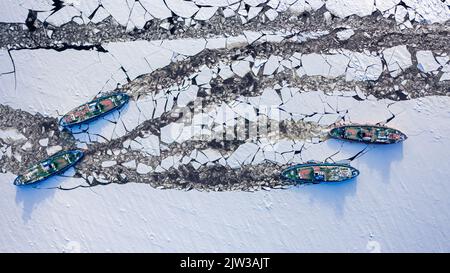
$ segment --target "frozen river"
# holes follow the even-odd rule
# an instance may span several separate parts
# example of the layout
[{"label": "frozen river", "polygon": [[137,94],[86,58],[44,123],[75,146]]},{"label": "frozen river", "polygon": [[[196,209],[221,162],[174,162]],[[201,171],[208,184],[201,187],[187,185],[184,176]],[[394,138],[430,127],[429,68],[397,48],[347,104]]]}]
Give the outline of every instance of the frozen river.
[{"label": "frozen river", "polygon": [[[137,1],[115,0],[99,5],[98,1],[65,1],[57,6],[51,1],[6,1],[0,2],[0,190],[1,194],[0,231],[0,251],[5,252],[133,252],[138,251],[161,252],[450,252],[450,200],[450,159],[450,111],[449,2],[437,0],[366,1],[331,0],[297,1],[293,0]],[[349,161],[361,173],[356,179],[336,184],[300,185],[278,178],[283,168],[309,160]],[[409,138],[401,144],[375,146],[327,139],[326,134],[335,124],[381,124],[401,130]],[[62,150],[79,149],[85,152],[83,160],[62,175],[31,186],[15,187],[13,179],[31,164]],[[130,95],[130,102],[123,108],[90,123],[63,130],[57,125],[61,116],[76,107],[97,97],[119,90]]]}]

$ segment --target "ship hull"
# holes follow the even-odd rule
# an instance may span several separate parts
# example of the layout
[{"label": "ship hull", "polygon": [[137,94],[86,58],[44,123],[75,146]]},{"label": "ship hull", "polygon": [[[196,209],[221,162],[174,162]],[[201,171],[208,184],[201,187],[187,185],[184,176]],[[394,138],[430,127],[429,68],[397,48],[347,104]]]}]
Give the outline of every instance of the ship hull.
[{"label": "ship hull", "polygon": [[407,139],[407,136],[399,130],[387,127],[382,126],[370,125],[346,125],[334,128],[329,132],[329,136],[332,138],[349,141],[359,142],[371,144],[392,144],[401,142]]},{"label": "ship hull", "polygon": [[95,120],[101,117],[121,108],[129,102],[129,96],[125,93],[116,93],[116,94],[104,96],[79,106],[73,109],[66,114],[61,118],[59,122],[60,126],[65,127],[69,127],[84,124]]},{"label": "ship hull", "polygon": [[80,161],[84,155],[82,151],[76,150],[66,151],[60,152],[48,158],[33,165],[27,169],[24,173],[20,175],[14,180],[14,184],[18,186],[32,184],[43,181],[55,175],[61,174],[74,165]]},{"label": "ship hull", "polygon": [[310,163],[306,164],[300,164],[286,168],[281,174],[281,178],[287,180],[298,183],[320,183],[324,182],[331,183],[340,182],[352,179],[359,175],[359,171],[355,168],[349,165],[344,164],[326,163]]}]

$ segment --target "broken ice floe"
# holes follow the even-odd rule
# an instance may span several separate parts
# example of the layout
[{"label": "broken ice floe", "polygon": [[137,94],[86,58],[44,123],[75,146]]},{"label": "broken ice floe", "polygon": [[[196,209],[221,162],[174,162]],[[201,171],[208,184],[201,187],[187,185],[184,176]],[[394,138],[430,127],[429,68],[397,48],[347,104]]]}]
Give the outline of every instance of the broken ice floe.
[{"label": "broken ice floe", "polygon": [[15,129],[13,128],[10,128],[6,129],[0,129],[0,139],[1,139],[7,143],[12,142],[20,141],[22,140],[26,140],[26,137]]},{"label": "broken ice floe", "polygon": [[417,67],[421,72],[429,74],[437,74],[442,71],[442,76],[440,77],[440,81],[450,80],[450,60],[449,56],[445,53],[441,55],[436,55],[431,51],[422,50],[416,52],[417,63]]},{"label": "broken ice floe", "polygon": [[337,38],[341,41],[343,41],[347,40],[356,33],[352,30],[354,29],[344,29],[346,30],[342,30],[336,33]]},{"label": "broken ice floe", "polygon": [[405,27],[411,26],[411,22],[425,23],[446,22],[450,17],[448,6],[445,2],[437,0],[428,0],[424,1],[414,0],[401,1],[397,0],[365,0],[356,2],[348,0],[330,0],[326,1],[320,0],[299,1],[285,0],[257,1],[241,0],[232,1],[222,0],[209,1],[161,0],[142,0],[134,1],[120,0],[108,1],[100,3],[96,0],[74,1],[62,1],[56,9],[51,1],[39,1],[23,0],[19,1],[5,0],[0,11],[0,22],[24,23],[28,15],[28,10],[37,11],[37,19],[55,26],[60,26],[72,21],[80,24],[97,23],[110,16],[119,24],[125,27],[129,31],[135,28],[143,29],[147,22],[169,18],[174,14],[186,24],[193,24],[192,21],[205,21],[216,15],[227,18],[238,17],[243,24],[253,20],[258,16],[271,21],[275,20],[280,13],[289,12],[293,14],[316,11],[323,7],[335,16],[343,18],[353,15],[362,17],[370,15],[378,10],[386,16],[392,15],[397,22]]},{"label": "broken ice floe", "polygon": [[441,68],[441,64],[436,60],[433,54],[433,52],[429,51],[417,51],[416,56],[419,70],[425,73],[435,72],[436,71],[440,68]]},{"label": "broken ice floe", "polygon": [[412,65],[411,55],[406,46],[404,45],[400,45],[402,46],[391,47],[393,48],[388,48],[383,51],[383,55],[384,59],[387,64],[390,74],[394,77],[398,76],[404,70]]}]

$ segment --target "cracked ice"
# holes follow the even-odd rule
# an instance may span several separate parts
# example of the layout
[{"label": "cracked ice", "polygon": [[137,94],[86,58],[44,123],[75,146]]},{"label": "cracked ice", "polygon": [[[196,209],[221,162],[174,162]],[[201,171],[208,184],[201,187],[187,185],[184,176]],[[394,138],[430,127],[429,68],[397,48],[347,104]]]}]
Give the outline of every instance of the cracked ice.
[{"label": "cracked ice", "polygon": [[[448,162],[450,66],[448,24],[450,13],[448,1],[380,0],[349,1],[345,0],[225,0],[203,1],[166,0],[62,1],[57,7],[50,1],[8,0],[0,4],[0,177],[7,200],[11,199],[12,179],[29,165],[59,151],[78,148],[85,151],[85,157],[78,165],[61,175],[17,193],[16,204],[23,205],[22,220],[37,225],[32,218],[32,213],[43,217],[36,207],[43,190],[75,203],[86,194],[98,205],[97,191],[112,204],[119,204],[129,210],[136,209],[122,199],[138,196],[141,216],[150,196],[165,206],[175,199],[193,203],[188,212],[198,214],[205,206],[212,207],[216,196],[234,216],[238,210],[232,203],[240,204],[247,216],[274,210],[283,223],[294,217],[290,210],[305,217],[305,212],[326,208],[318,217],[318,223],[308,216],[305,221],[312,226],[337,226],[337,230],[324,234],[324,240],[330,240],[337,231],[346,228],[349,220],[334,219],[347,214],[359,220],[363,228],[385,237],[387,251],[448,251],[448,236],[441,232],[422,234],[423,224],[407,225],[414,220],[405,212],[409,210],[428,215],[422,204],[430,202],[428,207],[434,212],[448,210],[450,188],[444,183],[448,174]],[[282,168],[311,160],[351,161],[362,172],[358,180],[333,188],[325,186],[295,188],[294,183],[278,178]],[[380,123],[400,129],[409,135],[407,142],[391,148],[327,140],[327,132],[337,123]],[[93,122],[62,130],[58,125],[58,118],[78,105],[118,90],[126,92],[132,98],[126,106]],[[185,234],[175,239],[181,249],[162,242],[180,230],[160,222],[156,234],[144,240],[138,236],[131,238],[135,244],[128,250],[231,250],[225,243],[214,249],[204,240],[198,248],[187,248]],[[290,242],[293,229],[288,228],[279,247],[253,236],[241,250],[296,251],[323,250],[302,237]],[[365,251],[365,240],[349,240],[356,234],[363,239],[367,230],[352,229],[341,239],[334,239],[333,249],[344,252],[357,243],[357,251]],[[394,238],[397,230],[407,230],[412,236],[423,237],[421,245]],[[177,191],[162,192],[151,188],[208,191],[234,191],[225,196]],[[370,202],[360,210],[372,212],[377,220],[373,224],[354,208],[365,202]],[[203,229],[212,227],[240,238],[239,232],[230,231],[226,225],[212,224]],[[242,202],[248,196],[235,191],[257,191],[251,200],[258,209]],[[115,211],[106,211],[120,221],[129,220],[139,226],[138,217],[124,218]],[[449,216],[443,216],[433,224],[439,230],[448,226]],[[0,245],[16,251],[25,249],[4,239]],[[103,250],[102,245],[83,241],[88,251]],[[398,204],[388,219],[383,217],[383,206],[391,207]],[[62,250],[45,244],[28,250]],[[36,204],[25,196],[28,190],[36,190]],[[70,232],[65,225],[62,230],[78,237],[91,231]],[[129,234],[129,230],[110,229],[108,233]],[[373,190],[387,197],[381,201],[372,196]],[[110,246],[113,251],[124,249],[124,244],[118,243]],[[216,212],[212,210],[200,217],[207,220]],[[174,202],[173,214],[185,204]],[[267,225],[266,220],[258,218],[253,224]],[[379,221],[391,229],[388,235],[380,226]],[[219,211],[216,219],[229,219]],[[1,228],[12,229],[4,220]],[[124,190],[124,198],[113,193]],[[270,189],[291,189],[287,193]],[[425,196],[441,201],[432,203]],[[420,183],[430,180],[426,188]],[[97,214],[89,214],[87,222]],[[41,235],[42,230],[37,229],[34,234]]]}]

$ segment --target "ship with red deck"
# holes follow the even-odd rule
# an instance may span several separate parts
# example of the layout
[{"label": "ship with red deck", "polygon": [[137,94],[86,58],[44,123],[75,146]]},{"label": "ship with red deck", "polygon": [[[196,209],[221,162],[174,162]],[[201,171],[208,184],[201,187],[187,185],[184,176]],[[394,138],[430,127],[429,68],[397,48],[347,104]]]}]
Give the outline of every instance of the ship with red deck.
[{"label": "ship with red deck", "polygon": [[329,136],[333,138],[345,140],[361,142],[373,144],[389,144],[398,143],[403,141],[407,139],[407,136],[399,130],[384,126],[374,125],[346,125],[342,126],[336,127],[329,132]]},{"label": "ship with red deck", "polygon": [[125,93],[120,92],[114,94],[103,96],[95,99],[87,103],[81,105],[70,111],[61,118],[59,124],[63,127],[67,127],[84,123],[89,122],[109,113],[114,110],[118,109],[124,106],[129,100],[129,96]]},{"label": "ship with red deck", "polygon": [[289,167],[282,171],[281,178],[298,183],[313,183],[315,184],[323,182],[340,182],[348,180],[354,178],[359,175],[359,171],[353,167],[348,164],[342,163],[330,163],[322,162],[310,161],[306,163],[299,164]]}]

